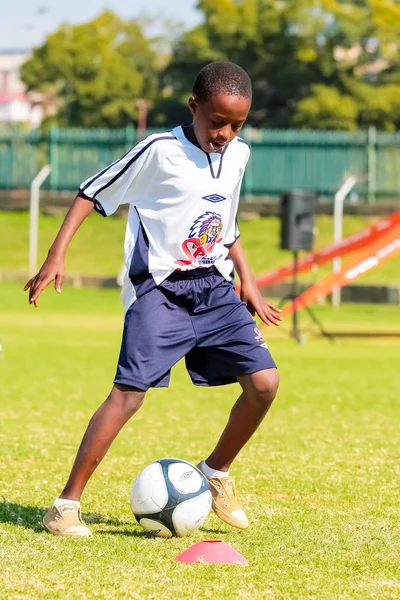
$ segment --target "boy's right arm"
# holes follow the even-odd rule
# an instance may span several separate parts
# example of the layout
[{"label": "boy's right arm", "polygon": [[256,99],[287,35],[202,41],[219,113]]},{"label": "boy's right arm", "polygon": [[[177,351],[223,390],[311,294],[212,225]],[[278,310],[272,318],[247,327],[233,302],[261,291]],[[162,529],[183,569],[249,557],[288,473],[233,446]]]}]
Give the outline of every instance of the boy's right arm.
[{"label": "boy's right arm", "polygon": [[24,288],[24,292],[29,289],[29,303],[38,306],[38,299],[41,292],[53,281],[55,281],[55,289],[60,294],[64,276],[65,268],[64,264],[65,254],[69,244],[79,227],[87,217],[94,210],[94,204],[78,195],[75,199],[65,218],[63,223],[52,245],[49,250],[47,257],[38,273],[27,282]]}]

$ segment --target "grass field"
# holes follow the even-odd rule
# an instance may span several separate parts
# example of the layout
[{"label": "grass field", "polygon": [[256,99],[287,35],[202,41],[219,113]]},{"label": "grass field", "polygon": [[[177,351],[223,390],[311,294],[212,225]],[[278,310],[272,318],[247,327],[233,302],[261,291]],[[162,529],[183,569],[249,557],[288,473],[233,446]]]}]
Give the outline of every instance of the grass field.
[{"label": "grass field", "polygon": [[[400,338],[338,339],[333,343],[310,335],[307,345],[299,346],[283,332],[268,330],[269,345],[280,369],[282,381],[279,397],[263,425],[233,467],[240,493],[252,523],[248,531],[233,530],[211,515],[204,526],[190,538],[166,540],[149,538],[134,521],[129,506],[129,489],[134,477],[146,464],[160,457],[175,456],[196,462],[207,454],[215,443],[239,390],[237,386],[207,389],[192,387],[181,363],[174,368],[170,390],[151,391],[142,410],[125,428],[88,485],[82,509],[95,534],[91,539],[60,539],[46,534],[39,525],[42,514],[64,483],[87,422],[110,388],[121,336],[121,311],[116,291],[65,288],[60,297],[49,289],[43,296],[38,310],[28,306],[20,286],[0,283],[1,398],[0,441],[0,553],[1,557],[0,598],[9,599],[255,599],[400,599],[400,531],[399,370]],[[368,331],[373,327],[389,331],[399,327],[398,306],[346,306],[334,314],[326,304],[315,309],[329,331],[351,328]],[[224,539],[248,558],[249,566],[181,565],[173,557],[200,539]]]},{"label": "grass field", "polygon": [[[119,272],[122,263],[125,228],[125,219],[112,217],[105,219],[96,213],[89,217],[71,243],[67,257],[67,274],[94,275],[113,277]],[[240,220],[241,239],[253,271],[257,274],[292,261],[292,252],[279,250],[279,220],[275,218],[259,218],[251,220]],[[29,214],[22,212],[0,212],[0,272],[27,273],[28,249]],[[357,279],[358,284],[400,284],[400,256]],[[62,222],[62,216],[41,215],[39,229],[39,260],[41,264]],[[316,218],[315,250],[332,243],[333,239],[333,223],[331,217],[320,216]],[[361,230],[377,219],[359,216],[345,216],[343,227],[345,236]],[[302,278],[309,282],[317,280],[332,269],[331,263],[314,274],[307,273]]]}]

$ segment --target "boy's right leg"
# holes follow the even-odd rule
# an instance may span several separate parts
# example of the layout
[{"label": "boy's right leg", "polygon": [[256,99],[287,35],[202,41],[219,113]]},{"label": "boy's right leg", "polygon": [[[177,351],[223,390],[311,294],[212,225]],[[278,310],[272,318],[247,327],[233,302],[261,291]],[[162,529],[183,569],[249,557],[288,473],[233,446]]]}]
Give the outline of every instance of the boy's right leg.
[{"label": "boy's right leg", "polygon": [[[209,481],[213,499],[212,507],[214,511],[222,520],[235,527],[244,528],[248,527],[248,520],[236,496],[236,490],[234,480],[229,476],[229,468],[236,457],[258,428],[269,409],[276,395],[279,383],[279,376],[276,368],[270,368],[250,374],[236,377],[242,388],[242,393],[232,408],[228,422],[215,448],[206,460],[201,462],[198,467],[206,476]],[[214,470],[214,475],[209,473]]]},{"label": "boy's right leg", "polygon": [[67,483],[56,502],[43,518],[43,523],[48,531],[57,535],[73,535],[86,536],[91,534],[90,529],[81,521],[79,500],[90,477],[105,455],[117,435],[124,425],[137,411],[141,406],[144,400],[145,392],[131,387],[115,384],[109,396],[96,412],[90,421],[81,443]]}]

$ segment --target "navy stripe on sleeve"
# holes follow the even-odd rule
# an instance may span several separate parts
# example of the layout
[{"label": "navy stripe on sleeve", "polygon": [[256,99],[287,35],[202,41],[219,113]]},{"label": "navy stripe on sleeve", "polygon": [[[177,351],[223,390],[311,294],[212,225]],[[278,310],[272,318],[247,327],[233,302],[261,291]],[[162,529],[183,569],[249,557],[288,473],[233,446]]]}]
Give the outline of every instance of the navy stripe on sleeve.
[{"label": "navy stripe on sleeve", "polygon": [[[97,190],[93,196],[93,199],[95,199],[97,195],[109,187],[122,176],[139,157],[151,146],[156,142],[160,140],[172,140],[177,139],[172,134],[169,136],[164,136],[156,138],[151,141],[145,146],[131,159],[125,165],[112,179]],[[97,175],[100,176],[101,174]]]},{"label": "navy stripe on sleeve", "polygon": [[87,200],[92,202],[94,205],[94,209],[98,212],[104,217],[108,217],[102,205],[96,200],[90,197],[85,194],[82,188],[80,188],[78,192],[78,195],[83,198]]},{"label": "navy stripe on sleeve", "polygon": [[231,248],[240,237],[240,232],[235,238],[233,242],[226,244],[224,244],[225,247],[229,249]]},{"label": "navy stripe on sleeve", "polygon": [[131,152],[132,148],[126,152],[123,156],[112,163],[106,167],[100,172],[95,175],[83,188],[79,188],[83,191],[85,190],[92,185],[94,181],[105,173],[112,167],[116,164],[121,161]]},{"label": "navy stripe on sleeve", "polygon": [[[236,214],[235,221],[235,238],[233,242],[226,244],[223,245],[227,248],[231,248],[235,242],[239,239],[241,234],[240,233],[238,223],[238,217]],[[238,232],[236,236],[236,231]]]}]

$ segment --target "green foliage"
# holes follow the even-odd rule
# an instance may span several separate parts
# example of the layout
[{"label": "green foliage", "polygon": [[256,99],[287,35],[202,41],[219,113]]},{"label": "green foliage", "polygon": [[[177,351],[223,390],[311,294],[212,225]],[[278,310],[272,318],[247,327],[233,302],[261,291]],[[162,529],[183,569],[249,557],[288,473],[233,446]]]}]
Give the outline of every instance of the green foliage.
[{"label": "green foliage", "polygon": [[134,21],[123,21],[110,11],[107,11],[89,23],[74,26],[64,25],[56,32],[48,37],[41,47],[34,49],[32,57],[22,66],[21,75],[30,90],[42,91],[56,98],[59,109],[56,118],[59,125],[93,127],[120,127],[133,121],[138,114],[135,99],[142,98],[153,99],[157,89],[155,55],[139,24]]},{"label": "green foliage", "polygon": [[318,129],[354,129],[374,124],[381,130],[393,130],[400,127],[399,99],[400,95],[400,6],[391,0],[360,0],[356,2],[341,0],[322,0],[317,4],[312,0],[220,0],[200,0],[197,7],[204,13],[204,22],[191,32],[185,33],[177,43],[170,63],[163,75],[163,83],[173,87],[175,97],[181,97],[183,92],[189,93],[198,69],[211,60],[219,59],[236,61],[249,72],[254,83],[253,107],[249,119],[250,125],[266,127],[300,127]]},{"label": "green foliage", "polygon": [[348,89],[353,93],[353,97],[358,101],[358,124],[361,126],[373,125],[384,131],[396,131],[400,126],[400,85],[386,84],[376,86],[372,86],[360,81],[355,81],[348,84]]},{"label": "green foliage", "polygon": [[315,85],[312,88],[312,95],[300,101],[298,105],[298,108],[293,120],[295,125],[301,128],[311,129],[332,130],[355,130],[357,127],[357,103],[354,99],[347,95],[341,95],[337,89],[323,85]]},{"label": "green foliage", "polygon": [[191,118],[187,107],[187,103],[195,76],[204,65],[214,60],[220,60],[224,58],[223,54],[218,51],[214,51],[210,46],[209,41],[203,26],[199,26],[191,31],[184,33],[175,44],[173,60],[169,63],[161,74],[161,82],[162,92],[150,113],[149,118],[150,125],[169,125],[174,126],[183,122],[190,122]]},{"label": "green foliage", "polygon": [[[64,25],[47,39],[44,45],[34,50],[32,58],[22,67],[22,76],[29,88],[45,92],[49,98],[55,98],[59,109],[57,115],[48,119],[62,125],[96,127],[120,127],[138,118],[135,99],[144,98],[151,102],[148,126],[165,127],[190,119],[187,103],[195,77],[201,67],[213,60],[229,60],[238,63],[248,71],[254,83],[253,105],[248,124],[258,127],[286,128],[291,127],[352,130],[373,125],[384,132],[400,129],[400,4],[392,0],[300,0],[199,0],[198,7],[204,17],[203,22],[192,30],[183,32],[172,42],[173,50],[169,61],[163,51],[156,53],[156,42],[146,38],[139,24],[133,21],[124,21],[108,10],[90,23],[74,26]],[[171,25],[169,35],[170,42],[177,30]]]}]

